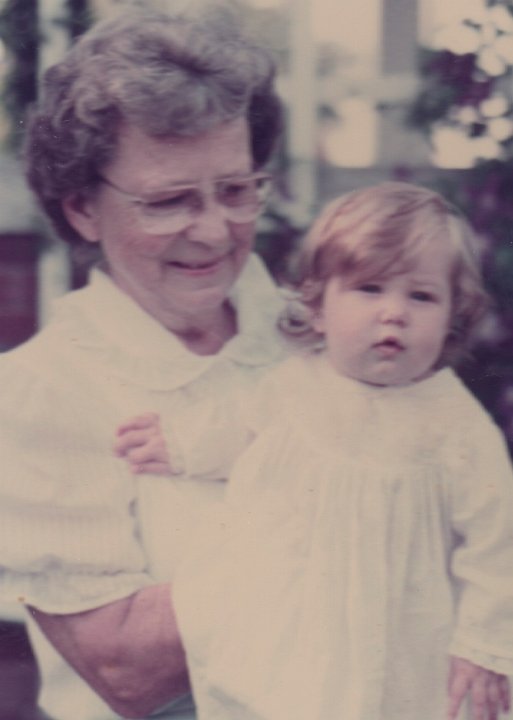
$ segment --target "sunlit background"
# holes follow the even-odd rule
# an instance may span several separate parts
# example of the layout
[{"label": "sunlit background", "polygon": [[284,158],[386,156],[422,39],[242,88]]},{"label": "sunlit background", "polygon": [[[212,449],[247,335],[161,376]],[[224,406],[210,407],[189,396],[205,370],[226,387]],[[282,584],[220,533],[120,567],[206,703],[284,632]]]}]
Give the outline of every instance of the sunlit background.
[{"label": "sunlit background", "polygon": [[[340,0],[248,0],[248,6],[288,20],[279,24],[283,34],[274,38],[282,51],[305,53],[306,43],[315,68],[315,87],[309,87],[303,77],[301,96],[305,105],[317,101],[322,107],[316,134],[317,148],[323,159],[338,166],[367,167],[380,162],[380,115],[376,105],[412,96],[418,74],[412,50],[420,45],[437,50],[447,49],[460,56],[475,52],[479,66],[488,76],[501,77],[513,62],[513,18],[507,3],[495,3],[491,8],[485,0],[413,0],[392,4],[382,0],[361,0],[357,3]],[[510,117],[511,81],[508,77],[508,82],[478,106],[463,106],[449,118],[434,125],[431,132],[431,148],[424,148],[428,161],[435,166],[450,168],[469,168],[479,159],[501,158],[502,143],[513,134],[513,123]],[[409,66],[384,74],[383,52],[386,42],[403,47],[403,59]],[[90,0],[96,16],[119,12],[129,4],[146,4],[119,0]],[[39,11],[50,23],[52,15],[62,15],[65,2],[53,0],[39,0]],[[478,137],[469,137],[464,128],[478,121],[486,122],[486,131]],[[9,55],[0,40],[0,67],[3,76],[9,67]],[[305,24],[296,49],[290,24]],[[283,95],[290,103],[295,100],[283,81]],[[146,5],[176,6],[176,2],[161,0]],[[384,13],[388,3],[390,19],[387,28],[383,27]],[[54,39],[56,49],[48,55],[59,56],[59,40]],[[3,121],[1,134],[5,135],[8,126]]]},{"label": "sunlit background", "polygon": [[[383,78],[383,43],[401,45],[405,54],[418,45],[437,50],[445,49],[462,56],[472,53],[477,55],[479,68],[491,77],[501,77],[513,62],[513,18],[506,4],[497,3],[490,8],[484,0],[421,0],[417,3],[398,3],[387,30],[392,36],[384,38],[383,18],[384,4],[379,0],[361,0],[357,3],[324,0],[308,3],[288,3],[284,0],[253,0],[253,6],[302,15],[309,30],[309,39],[315,46],[318,54],[317,85],[314,95],[319,102],[326,103],[325,114],[317,129],[319,146],[323,158],[336,165],[354,167],[367,167],[380,162],[378,103],[411,96],[418,78],[414,57],[404,58],[403,67]],[[500,158],[503,150],[501,144],[513,134],[513,123],[510,117],[511,81],[509,77],[507,83],[491,97],[474,107],[464,106],[446,120],[435,124],[431,133],[432,148],[426,149],[428,161],[435,166],[450,168],[469,168],[479,159]],[[480,137],[468,137],[467,126],[483,120],[488,128]]]},{"label": "sunlit background", "polygon": [[[413,0],[396,4],[384,38],[383,15],[387,3],[380,0],[360,0],[356,3],[333,0],[296,0],[248,0],[247,5],[306,26],[301,46],[312,43],[312,57],[316,53],[316,89],[303,85],[303,90],[316,94],[325,111],[319,130],[320,152],[327,161],[341,166],[366,167],[379,162],[379,117],[375,104],[412,92],[417,74],[415,59],[411,54],[409,71],[404,67],[398,72],[388,73],[387,84],[383,85],[383,41],[404,47],[405,53],[420,44],[437,50],[446,49],[458,55],[477,54],[479,67],[489,76],[500,77],[513,62],[513,18],[506,3],[496,3],[490,8],[484,0]],[[433,126],[429,159],[436,167],[469,168],[477,159],[501,157],[501,143],[513,133],[512,121],[508,116],[511,97],[511,81],[507,87],[499,88],[495,96],[487,99],[478,107],[464,107],[451,118]],[[112,0],[93,0],[90,4],[98,16],[120,11],[131,3]],[[62,14],[65,3],[52,0],[40,0],[40,15]],[[484,118],[488,130],[478,138],[469,138],[463,127]],[[275,40],[290,52],[294,52],[292,31],[286,38],[287,25],[281,24],[283,34]],[[4,75],[10,60],[4,48],[0,43],[0,66]],[[161,1],[151,4],[171,7],[177,3]],[[314,95],[304,97],[305,102],[314,100]]]}]

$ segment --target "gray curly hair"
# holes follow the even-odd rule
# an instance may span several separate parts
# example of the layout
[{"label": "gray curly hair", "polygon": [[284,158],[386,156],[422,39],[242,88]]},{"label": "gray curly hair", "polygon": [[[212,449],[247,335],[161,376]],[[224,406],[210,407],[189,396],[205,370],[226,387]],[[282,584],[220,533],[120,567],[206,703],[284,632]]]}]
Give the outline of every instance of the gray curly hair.
[{"label": "gray curly hair", "polygon": [[129,15],[98,23],[73,46],[62,60],[47,71],[43,79],[41,99],[29,120],[25,152],[26,171],[28,182],[61,237],[72,244],[84,241],[69,224],[62,210],[62,199],[73,194],[89,195],[97,188],[101,169],[111,161],[116,150],[120,123],[129,122],[155,138],[169,135],[188,136],[199,134],[220,123],[245,116],[249,124],[254,167],[261,167],[269,159],[281,125],[281,108],[273,87],[275,68],[271,56],[243,35],[235,23],[223,22],[223,15],[205,14],[203,18],[150,12],[136,12]]}]

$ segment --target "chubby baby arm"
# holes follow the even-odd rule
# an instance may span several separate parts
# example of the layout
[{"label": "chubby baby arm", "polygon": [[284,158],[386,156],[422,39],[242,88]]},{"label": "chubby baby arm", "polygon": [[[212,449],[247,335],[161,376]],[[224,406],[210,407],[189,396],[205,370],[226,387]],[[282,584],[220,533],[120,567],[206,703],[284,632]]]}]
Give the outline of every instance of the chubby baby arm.
[{"label": "chubby baby arm", "polygon": [[510,569],[513,563],[513,527],[511,523],[511,514],[513,510],[513,475],[510,456],[502,433],[489,417],[482,412],[478,414],[468,407],[466,417],[461,420],[460,429],[466,440],[461,444],[462,453],[457,456],[460,464],[451,487],[451,523],[456,541],[451,560],[451,576],[458,589],[454,633],[450,644],[449,701],[449,719],[455,718],[464,697],[468,694],[472,708],[471,720],[494,720],[510,709],[510,693],[508,677],[513,675],[513,591]]},{"label": "chubby baby arm", "polygon": [[[234,462],[259,432],[281,408],[281,402],[276,402],[277,397],[276,382],[266,385],[267,376],[262,383],[258,377],[254,382],[235,387],[227,395],[225,386],[221,388],[222,395],[211,398],[205,405],[196,398],[188,407],[179,406],[159,414],[155,412],[146,412],[128,419],[117,428],[113,448],[114,454],[126,461],[134,474],[185,475],[190,479],[225,481]],[[277,379],[282,380],[282,372]]]},{"label": "chubby baby arm", "polygon": [[136,474],[176,475],[183,472],[179,458],[170,458],[167,443],[161,428],[160,416],[156,413],[148,412],[132,418],[125,422],[117,429],[114,447],[114,452],[117,456],[126,460],[132,472]]},{"label": "chubby baby arm", "polygon": [[448,686],[449,705],[448,710],[448,720],[455,720],[458,716],[461,705],[466,695],[470,696],[471,704],[471,720],[498,720],[501,712],[508,712],[510,708],[510,692],[509,681],[506,676],[481,667],[468,660],[459,657],[451,656],[450,660]]}]

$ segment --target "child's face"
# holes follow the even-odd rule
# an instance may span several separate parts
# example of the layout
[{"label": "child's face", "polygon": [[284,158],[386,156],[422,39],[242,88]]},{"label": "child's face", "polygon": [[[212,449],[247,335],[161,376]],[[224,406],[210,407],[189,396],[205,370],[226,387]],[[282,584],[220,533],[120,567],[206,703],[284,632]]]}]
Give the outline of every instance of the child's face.
[{"label": "child's face", "polygon": [[452,263],[451,251],[441,242],[421,246],[412,268],[398,275],[358,283],[335,276],[328,281],[324,292],[323,305],[315,326],[325,337],[328,358],[337,372],[363,382],[378,385],[403,385],[419,379],[428,374],[439,358],[448,333],[451,316],[451,285],[450,278]]}]

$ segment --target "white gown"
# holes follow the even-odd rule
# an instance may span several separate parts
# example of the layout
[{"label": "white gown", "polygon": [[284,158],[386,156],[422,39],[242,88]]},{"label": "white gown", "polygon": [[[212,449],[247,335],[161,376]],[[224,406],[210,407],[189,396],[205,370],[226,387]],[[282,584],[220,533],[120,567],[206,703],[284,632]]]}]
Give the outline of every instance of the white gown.
[{"label": "white gown", "polygon": [[513,674],[513,476],[502,434],[449,368],[415,385],[398,388],[377,388],[352,381],[332,373],[322,356],[289,359],[267,378],[249,414],[256,439],[234,466],[226,505],[204,530],[175,575],[173,597],[187,651],[200,720],[445,720],[448,653],[465,657],[491,670]]}]

